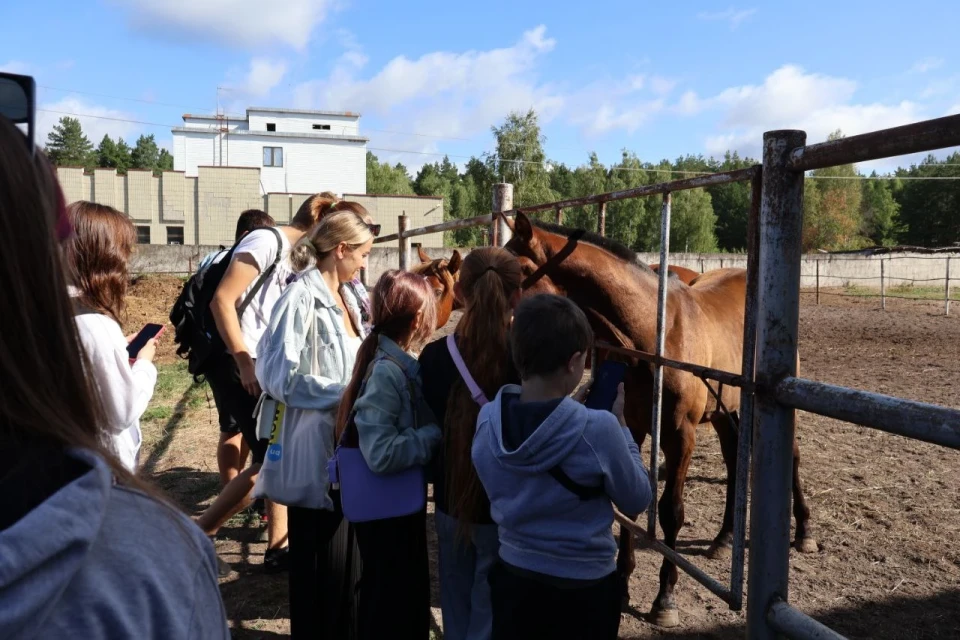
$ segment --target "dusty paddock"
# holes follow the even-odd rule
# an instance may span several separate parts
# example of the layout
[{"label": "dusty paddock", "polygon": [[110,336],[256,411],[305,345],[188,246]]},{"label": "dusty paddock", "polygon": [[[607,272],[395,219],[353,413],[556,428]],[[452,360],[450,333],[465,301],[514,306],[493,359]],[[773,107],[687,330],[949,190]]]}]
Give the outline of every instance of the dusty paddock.
[{"label": "dusty paddock", "polygon": [[[960,456],[955,452],[802,413],[799,422],[802,470],[821,552],[805,556],[792,551],[790,597],[793,604],[851,638],[960,638]],[[801,350],[803,373],[810,378],[950,406],[959,406],[960,317],[945,317],[938,303],[888,301],[888,311],[880,312],[878,300],[821,296],[822,304],[815,307],[812,295],[804,295],[801,317]],[[219,491],[214,453],[217,439],[216,413],[206,388],[192,383],[173,356],[169,341],[161,351],[161,376],[155,401],[145,418],[144,471],[188,511],[196,514]],[[238,516],[223,530],[219,550],[238,572],[222,584],[223,597],[235,638],[283,637],[288,631],[285,577],[259,574],[264,545],[257,542],[257,531]],[[733,612],[689,578],[681,575],[678,591],[682,627],[664,632],[641,619],[655,596],[659,557],[643,550],[637,554],[638,568],[631,586],[634,612],[623,615],[620,637],[742,638],[744,614]],[[713,431],[703,429],[685,494],[687,525],[680,534],[680,549],[723,581],[728,578],[728,566],[702,557],[718,527],[722,512],[723,466]],[[129,329],[164,318],[181,285],[175,279],[146,278],[131,289]]]}]

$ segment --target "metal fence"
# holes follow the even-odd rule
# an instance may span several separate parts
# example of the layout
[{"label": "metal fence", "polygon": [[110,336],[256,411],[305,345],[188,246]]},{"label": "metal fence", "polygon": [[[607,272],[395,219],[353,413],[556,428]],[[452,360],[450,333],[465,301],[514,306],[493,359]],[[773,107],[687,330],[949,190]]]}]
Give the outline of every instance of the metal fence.
[{"label": "metal fence", "polygon": [[651,435],[651,472],[655,491],[664,365],[742,388],[741,417],[738,443],[733,555],[729,588],[719,583],[677,552],[654,540],[656,519],[654,506],[646,530],[618,515],[621,525],[648,538],[650,545],[737,610],[742,603],[748,472],[750,476],[750,521],[751,537],[747,603],[747,633],[749,638],[838,638],[843,637],[788,604],[793,448],[797,409],[960,450],[960,411],[894,397],[836,386],[796,377],[801,273],[801,236],[805,171],[841,164],[867,161],[960,145],[960,116],[952,116],[809,146],[803,131],[776,131],[765,133],[762,166],[564,201],[513,209],[511,185],[498,185],[494,195],[494,214],[409,230],[403,220],[399,233],[379,240],[400,240],[400,268],[409,267],[411,238],[421,234],[489,224],[492,244],[505,245],[509,231],[502,214],[553,210],[561,223],[564,207],[597,204],[599,233],[604,233],[606,202],[659,194],[663,196],[660,263],[669,264],[670,192],[751,179],[753,196],[748,223],[748,258],[742,370],[739,375],[663,358],[667,270],[659,270],[657,349],[653,355],[599,344],[604,349],[623,352],[654,364],[654,396]]}]

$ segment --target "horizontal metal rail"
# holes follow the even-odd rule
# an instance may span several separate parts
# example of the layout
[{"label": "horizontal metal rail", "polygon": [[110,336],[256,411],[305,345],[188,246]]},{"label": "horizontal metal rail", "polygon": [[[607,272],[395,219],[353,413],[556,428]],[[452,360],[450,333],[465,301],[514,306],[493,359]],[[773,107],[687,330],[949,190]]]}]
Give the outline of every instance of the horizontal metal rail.
[{"label": "horizontal metal rail", "polygon": [[691,373],[699,377],[714,380],[730,386],[739,387],[748,392],[754,392],[754,383],[741,375],[730,372],[662,357],[647,352],[615,346],[604,342],[598,342],[595,346],[600,349],[636,358],[643,361]]},{"label": "horizontal metal rail", "polygon": [[787,167],[794,170],[804,171],[845,164],[862,162],[919,152],[930,151],[960,145],[960,114],[887,129],[797,148],[791,152]]},{"label": "horizontal metal rail", "polygon": [[845,636],[841,635],[807,615],[792,607],[782,600],[776,600],[768,609],[766,618],[770,625],[777,631],[783,634],[792,640],[847,640]]},{"label": "horizontal metal rail", "polygon": [[[432,233],[455,230],[472,227],[489,225],[491,223],[493,214],[486,214],[470,218],[450,220],[444,222],[404,231],[403,238],[425,235]],[[373,244],[378,244],[397,240],[401,237],[399,233],[376,237]]]},{"label": "horizontal metal rail", "polygon": [[759,164],[743,169],[707,174],[695,177],[637,187],[629,189],[599,194],[590,196],[515,208],[507,213],[514,214],[521,212],[526,213],[547,210],[563,209],[568,207],[581,206],[667,193],[690,189],[707,187],[751,180],[760,169]]},{"label": "horizontal metal rail", "polygon": [[640,537],[643,545],[648,547],[666,557],[694,579],[729,605],[732,603],[732,595],[729,589],[685,558],[684,556],[648,534],[647,530],[614,508],[615,520],[632,533]]},{"label": "horizontal metal rail", "polygon": [[[626,190],[612,192],[586,197],[516,208],[506,211],[504,215],[512,217],[519,212],[529,212],[560,209],[570,206],[580,206],[661,194],[676,191],[719,185],[750,180],[759,170],[759,164],[745,169],[709,174],[686,179],[643,186]],[[405,231],[403,237],[412,237],[491,224],[494,213],[467,218],[452,220]],[[374,245],[398,240],[401,234],[390,234],[374,239]]]},{"label": "horizontal metal rail", "polygon": [[911,438],[955,449],[960,449],[960,410],[869,392],[856,390],[795,377],[787,377],[779,382],[774,389],[775,399],[783,405]]}]

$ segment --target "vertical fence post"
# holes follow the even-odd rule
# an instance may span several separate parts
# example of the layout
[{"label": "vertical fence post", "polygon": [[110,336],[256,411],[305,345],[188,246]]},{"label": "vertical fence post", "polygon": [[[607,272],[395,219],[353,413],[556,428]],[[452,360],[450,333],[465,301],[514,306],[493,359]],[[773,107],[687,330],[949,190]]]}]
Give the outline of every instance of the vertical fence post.
[{"label": "vertical fence post", "polygon": [[405,237],[408,225],[408,218],[405,214],[398,217],[398,235],[399,257],[399,269],[404,271],[408,270],[410,265],[411,245],[411,241],[409,237]]},{"label": "vertical fence post", "polygon": [[816,304],[819,305],[820,303],[820,261],[818,258],[815,263],[816,267]]},{"label": "vertical fence post", "polygon": [[949,255],[946,259],[945,289],[945,315],[949,315],[950,311],[950,258]]},{"label": "vertical fence post", "polygon": [[601,237],[605,236],[607,205],[607,201],[601,201],[598,205],[598,213],[597,232]]},{"label": "vertical fence post", "polygon": [[496,238],[495,245],[502,247],[507,243],[512,235],[512,233],[504,217],[499,214],[513,209],[513,185],[508,183],[499,183],[494,185],[493,190],[493,218],[492,223],[496,230]]},{"label": "vertical fence post", "polygon": [[[664,357],[666,325],[668,265],[669,257],[670,223],[671,211],[671,193],[663,193],[660,242],[660,266],[658,273],[657,339],[655,352],[658,357]],[[654,365],[653,388],[653,401],[651,425],[651,458],[650,469],[652,496],[648,514],[648,533],[652,538],[656,538],[658,475],[660,440],[660,430],[662,411],[663,367],[659,363]]]},{"label": "vertical fence post", "polygon": [[[747,495],[754,414],[755,398],[752,394],[741,391],[739,432],[738,431],[733,532],[733,546],[731,558],[731,609],[738,611],[742,609],[747,501]],[[751,200],[747,228],[747,276],[744,319],[743,348],[741,370],[743,375],[749,382],[754,380],[756,359],[757,296],[758,270],[760,257],[759,234],[760,207],[762,188],[761,175],[756,174],[751,183]]]},{"label": "vertical fence post", "polygon": [[557,224],[562,226],[564,218],[564,213],[562,208],[558,207],[555,209],[556,223]]},{"label": "vertical fence post", "polygon": [[880,279],[881,301],[881,306],[884,311],[886,308],[885,283],[885,259],[881,257],[880,266]]},{"label": "vertical fence post", "polygon": [[[764,133],[760,230],[760,258],[758,287],[757,380],[765,385],[771,385],[784,376],[795,375],[798,333],[804,173],[787,168],[791,150],[805,145],[805,132],[784,130]],[[778,404],[769,394],[761,393],[756,396],[753,444],[750,518],[752,535],[749,552],[749,588],[747,594],[747,635],[752,640],[773,640],[779,636],[766,621],[767,610],[778,598],[787,601],[791,523],[793,445],[796,411]]]}]

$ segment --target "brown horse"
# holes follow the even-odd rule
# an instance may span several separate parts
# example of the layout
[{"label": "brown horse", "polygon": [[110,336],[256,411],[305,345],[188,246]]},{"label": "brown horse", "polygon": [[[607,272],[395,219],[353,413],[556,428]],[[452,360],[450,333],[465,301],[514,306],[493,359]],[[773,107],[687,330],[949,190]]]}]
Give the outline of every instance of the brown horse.
[{"label": "brown horse", "polygon": [[[683,267],[675,265],[668,265],[668,273],[676,276],[684,283],[688,285],[701,274],[693,270]],[[659,269],[659,264],[649,264],[650,267],[654,273],[657,273]]]},{"label": "brown horse", "polygon": [[410,270],[425,276],[435,292],[437,300],[437,330],[446,325],[453,310],[460,308],[461,304],[456,298],[454,290],[462,260],[460,253],[456,249],[450,258],[432,259],[426,254],[422,248],[418,246],[418,253],[421,263]]},{"label": "brown horse", "polygon": [[[511,225],[514,235],[505,247],[518,256],[526,281],[523,295],[548,292],[567,296],[585,310],[599,340],[653,353],[656,345],[658,277],[627,248],[601,236],[544,223],[533,223],[521,213]],[[678,533],[684,523],[684,484],[695,446],[697,426],[710,422],[719,437],[727,473],[726,500],[722,526],[707,554],[713,558],[728,556],[732,541],[736,467],[737,434],[702,381],[692,374],[665,367],[660,445],[666,461],[665,486],[658,508],[664,543],[675,550]],[[699,277],[692,287],[672,278],[669,282],[665,357],[733,372],[741,371],[743,320],[745,296],[745,270],[724,268]],[[630,367],[625,382],[627,390],[625,417],[638,445],[650,431],[652,403],[652,368],[646,365]],[[680,624],[674,591],[678,578],[676,565],[664,557],[661,569],[659,591],[651,610],[651,620],[665,627]],[[799,453],[794,443],[793,489],[797,547],[803,551],[816,551],[799,476]],[[629,600],[628,581],[634,569],[633,536],[622,528],[617,566],[625,605]],[[710,382],[728,410],[735,413],[740,407],[739,389]]]}]

